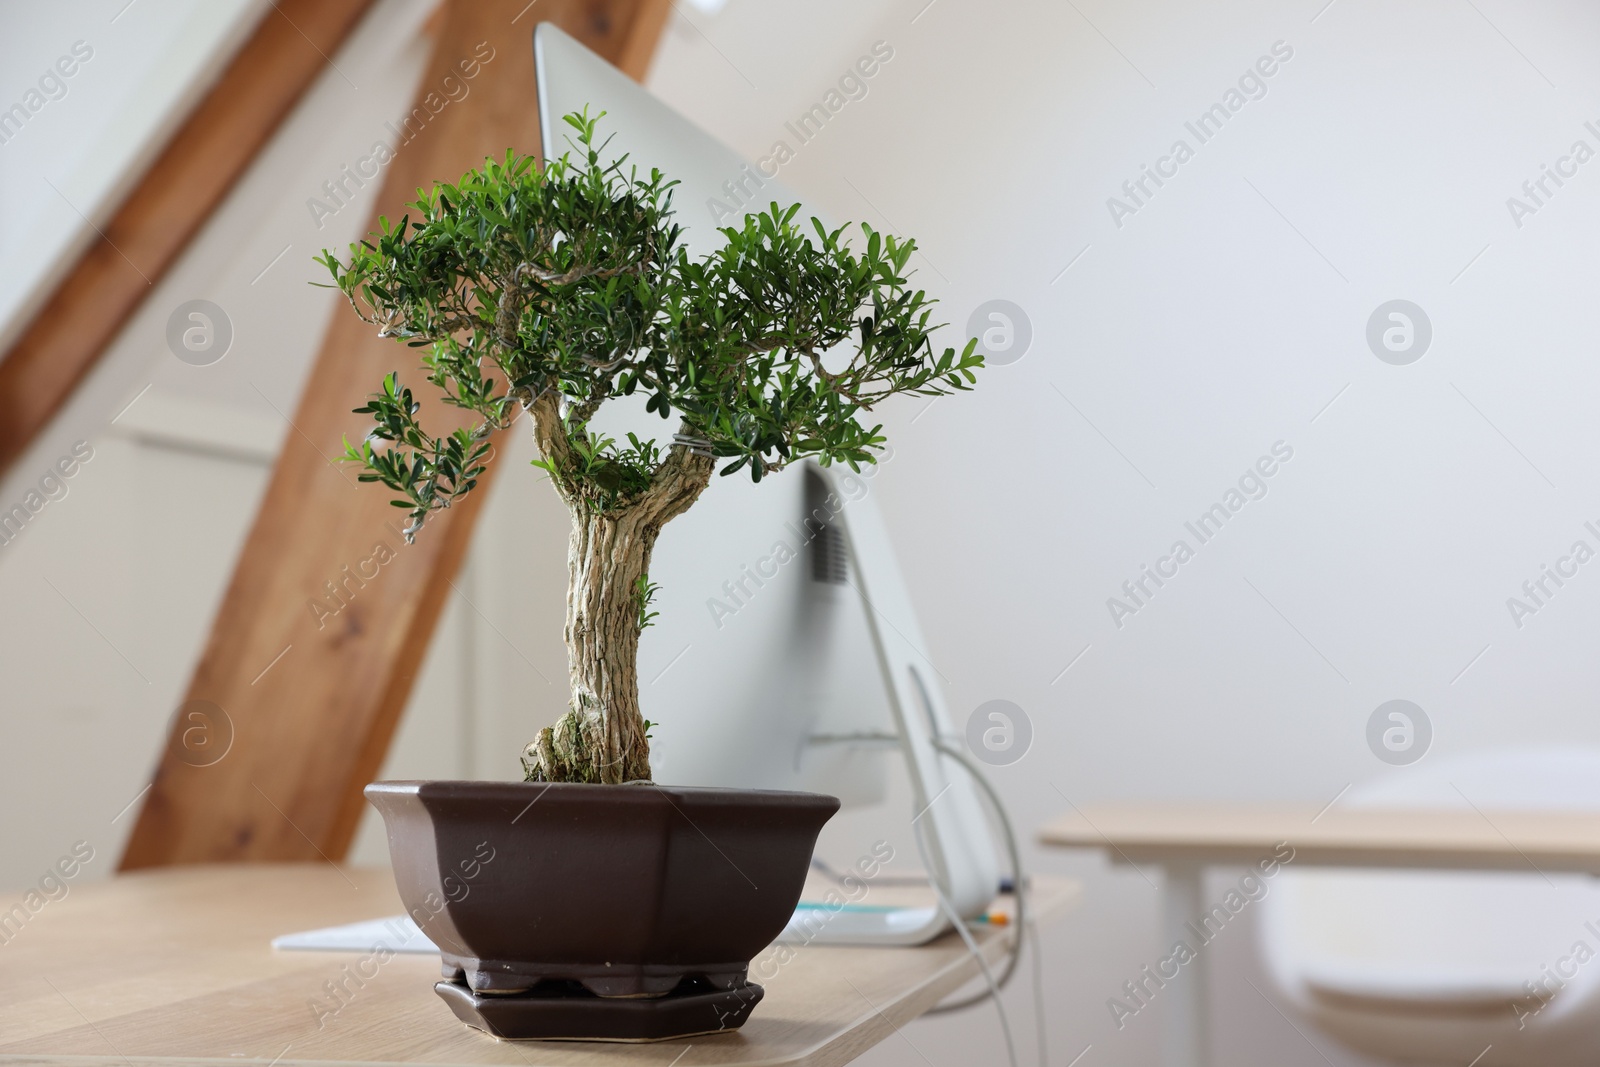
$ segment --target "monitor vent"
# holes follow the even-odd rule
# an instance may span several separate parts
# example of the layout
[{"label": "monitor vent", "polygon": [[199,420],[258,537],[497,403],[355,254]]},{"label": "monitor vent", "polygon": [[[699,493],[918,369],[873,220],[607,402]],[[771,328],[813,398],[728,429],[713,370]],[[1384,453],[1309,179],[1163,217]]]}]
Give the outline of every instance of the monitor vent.
[{"label": "monitor vent", "polygon": [[847,549],[842,534],[837,526],[829,524],[819,527],[812,541],[812,577],[814,581],[832,584],[845,584],[847,580]]}]

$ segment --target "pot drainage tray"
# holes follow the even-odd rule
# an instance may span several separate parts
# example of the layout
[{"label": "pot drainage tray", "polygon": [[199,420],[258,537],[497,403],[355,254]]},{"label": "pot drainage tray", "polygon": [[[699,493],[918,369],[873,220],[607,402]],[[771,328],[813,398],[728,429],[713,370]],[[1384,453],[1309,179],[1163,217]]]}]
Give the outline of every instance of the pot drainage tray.
[{"label": "pot drainage tray", "polygon": [[667,996],[647,998],[602,998],[571,982],[544,982],[528,992],[510,995],[478,994],[459,981],[440,981],[434,988],[463,1022],[502,1039],[625,1041],[630,1042],[656,1041],[733,1030],[742,1026],[764,993],[762,986],[749,982],[729,990],[720,990],[703,981],[689,978]]}]

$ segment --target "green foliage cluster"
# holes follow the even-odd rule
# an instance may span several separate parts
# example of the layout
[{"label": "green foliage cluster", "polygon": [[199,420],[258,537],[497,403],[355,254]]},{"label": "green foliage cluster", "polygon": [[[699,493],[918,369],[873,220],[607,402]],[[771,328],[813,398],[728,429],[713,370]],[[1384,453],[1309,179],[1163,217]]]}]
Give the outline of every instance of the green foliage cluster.
[{"label": "green foliage cluster", "polygon": [[[357,311],[384,334],[426,350],[421,361],[446,402],[473,414],[472,425],[441,437],[428,434],[418,422],[418,401],[393,373],[359,411],[373,417],[373,430],[359,445],[346,442],[347,458],[363,466],[362,480],[382,482],[412,514],[408,532],[473,488],[490,454],[489,436],[528,409],[554,425],[541,426],[542,465],[574,511],[600,512],[628,506],[650,492],[674,450],[714,455],[724,476],[745,469],[755,481],[801,456],[858,468],[882,448],[881,425],[863,420],[877,402],[895,393],[938,395],[969,388],[982,361],[973,348],[934,350],[931,300],[906,277],[915,244],[861,225],[858,232],[797,224],[798,205],[747,216],[718,252],[701,259],[688,256],[671,213],[672,182],[656,170],[644,176],[621,160],[605,165],[589,112],[565,117],[576,132],[575,150],[541,169],[515,153],[421,194],[406,216],[351,249],[348,264],[326,251],[321,259]],[[606,400],[642,393],[648,412],[680,420],[667,446],[629,434],[626,446],[590,430],[589,423]]]}]

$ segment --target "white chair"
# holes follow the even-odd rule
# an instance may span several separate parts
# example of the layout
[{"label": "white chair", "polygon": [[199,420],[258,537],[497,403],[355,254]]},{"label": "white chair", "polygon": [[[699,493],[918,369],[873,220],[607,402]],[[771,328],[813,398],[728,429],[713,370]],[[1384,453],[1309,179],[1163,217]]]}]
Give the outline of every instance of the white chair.
[{"label": "white chair", "polygon": [[[1359,1053],[1393,1062],[1485,1067],[1565,1067],[1600,1063],[1600,882],[1584,874],[1409,872],[1290,868],[1282,872],[1261,904],[1260,945],[1267,971],[1291,1007],[1316,1028]],[[1524,749],[1433,760],[1350,790],[1340,807],[1594,811],[1600,819],[1600,751],[1584,749]]]}]

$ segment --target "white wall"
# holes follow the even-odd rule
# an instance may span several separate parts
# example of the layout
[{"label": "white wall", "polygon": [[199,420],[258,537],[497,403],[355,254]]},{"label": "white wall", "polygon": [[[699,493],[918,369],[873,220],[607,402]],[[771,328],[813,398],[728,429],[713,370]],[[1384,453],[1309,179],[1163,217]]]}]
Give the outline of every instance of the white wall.
[{"label": "white wall", "polygon": [[[973,395],[882,409],[897,455],[875,481],[957,718],[993,697],[1018,702],[1037,731],[1028,757],[993,774],[1023,828],[1077,804],[1137,797],[1291,801],[1317,809],[1350,782],[1386,771],[1363,740],[1371,710],[1394,696],[1416,701],[1431,715],[1439,754],[1535,740],[1593,744],[1600,581],[1583,571],[1518,629],[1505,602],[1600,517],[1588,411],[1599,385],[1589,327],[1599,163],[1587,165],[1518,228],[1505,201],[1587,133],[1600,14],[1578,3],[1110,4],[732,1],[715,14],[678,11],[650,79],[653,89],[746,155],[758,159],[877,40],[895,56],[782,172],[784,181],[830,212],[917,236],[920,274],[959,333],[976,305],[999,296],[1026,309],[1035,340],[1023,360],[986,371]],[[18,468],[39,471],[78,436],[94,440],[97,456],[17,544],[0,550],[0,667],[6,680],[0,797],[7,807],[0,882],[23,884],[77,837],[98,834],[109,866],[128,822],[104,826],[143,782],[257,498],[277,407],[287,410],[331,304],[305,286],[309,250],[350,235],[306,226],[303,199],[402,104],[422,59],[390,29],[340,54],[388,92],[350,95],[326,77],[251,179],[127,332],[58,428]],[[562,518],[525,465],[508,463],[385,775],[514,777],[516,747],[563,704],[559,624]],[[1133,872],[1029,846],[1033,867],[1087,878],[1084,907],[1045,936],[1052,1063],[1133,1065],[1154,1061],[1159,1011],[1116,1031],[1104,1002],[1157,951],[1155,887]],[[1285,1065],[1361,1062],[1319,1038],[1312,1049],[1244,981],[1265,987],[1245,929],[1214,950],[1218,1062]],[[1194,520],[1280,439],[1295,454],[1224,530],[1120,628],[1105,603]],[[1195,120],[1280,39],[1294,55],[1137,213],[1116,226],[1105,203]],[[997,1062],[993,1016],[983,1010],[915,1024],[861,1061],[871,1065]],[[200,375],[165,354],[160,334],[169,308],[195,294],[218,300],[240,324],[238,350]],[[1421,304],[1435,329],[1431,350],[1410,367],[1379,362],[1363,337],[1372,310],[1395,297]],[[196,406],[234,412],[255,461],[183,458],[170,444],[196,435]],[[104,425],[151,380],[134,438]],[[852,835],[903,817],[889,808],[847,820]],[[1033,1018],[1022,982],[1007,998],[1022,1035]],[[354,856],[383,856],[370,819]],[[251,279],[286,242],[295,250],[252,288]]]},{"label": "white wall", "polygon": [[[959,329],[980,301],[1006,297],[1028,311],[1035,341],[1022,361],[985,372],[974,395],[883,407],[897,456],[877,482],[957,717],[996,697],[1020,703],[1038,731],[1031,754],[994,775],[1025,827],[1081,803],[1139,797],[1294,801],[1316,810],[1353,780],[1388,771],[1365,746],[1365,722],[1379,702],[1404,696],[1431,715],[1436,754],[1533,741],[1595,743],[1600,578],[1581,573],[1519,630],[1505,601],[1578,538],[1596,509],[1592,244],[1600,201],[1600,162],[1587,165],[1519,229],[1505,201],[1590,131],[1600,17],[1589,4],[1306,3],[738,3],[674,29],[650,79],[655,90],[748,156],[760,157],[855,58],[881,38],[896,56],[781,173],[786,183],[832,213],[916,235],[924,249],[920,274]],[[1088,874],[1085,909],[1046,938],[1054,1063],[1095,1046],[1083,1064],[1152,1063],[1158,1017],[1145,1012],[1118,1033],[1104,1002],[1156,952],[1156,892],[1138,875],[1087,858],[1031,850],[1037,869]],[[1218,1063],[1356,1063],[1322,1038],[1314,1051],[1243,980],[1265,987],[1246,936],[1230,936],[1215,956]],[[1105,601],[1186,533],[1183,529],[1279,439],[1295,456],[1138,614],[1115,626]],[[988,1017],[917,1023],[862,1063],[995,1063]],[[1394,297],[1422,305],[1435,327],[1431,350],[1410,367],[1380,363],[1363,340],[1368,315]],[[1209,144],[1184,129],[1280,39],[1294,54]],[[1119,229],[1105,203],[1181,136],[1198,151]]]}]

